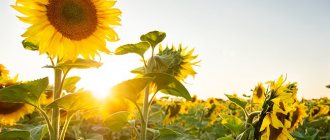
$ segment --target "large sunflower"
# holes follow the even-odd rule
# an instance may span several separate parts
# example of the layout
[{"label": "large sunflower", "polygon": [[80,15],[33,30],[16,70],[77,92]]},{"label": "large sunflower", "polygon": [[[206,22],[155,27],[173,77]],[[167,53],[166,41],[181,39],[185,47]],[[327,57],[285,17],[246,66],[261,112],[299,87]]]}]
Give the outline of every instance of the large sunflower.
[{"label": "large sunflower", "polygon": [[120,17],[121,12],[119,9],[113,8],[116,0],[17,0],[16,5],[12,6],[16,10],[25,15],[25,17],[17,17],[22,21],[26,23],[32,24],[22,36],[28,41],[38,45],[40,54],[47,53],[53,58],[57,57],[66,60],[73,60],[80,55],[87,59],[94,58],[94,56],[100,52],[110,53],[108,49],[107,50],[105,40],[112,41],[117,41],[118,37],[116,33],[112,28],[115,25],[120,25]]}]

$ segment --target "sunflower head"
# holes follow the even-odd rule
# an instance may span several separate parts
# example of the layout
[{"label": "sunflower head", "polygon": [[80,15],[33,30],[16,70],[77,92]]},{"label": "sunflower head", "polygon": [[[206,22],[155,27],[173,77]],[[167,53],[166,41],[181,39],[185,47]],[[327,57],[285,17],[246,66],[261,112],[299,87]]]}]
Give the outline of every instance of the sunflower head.
[{"label": "sunflower head", "polygon": [[194,76],[196,73],[194,69],[193,70],[193,66],[197,65],[198,61],[194,61],[197,57],[197,55],[193,55],[194,50],[188,50],[187,48],[183,48],[181,44],[180,44],[178,48],[177,48],[173,46],[170,48],[167,46],[164,50],[162,46],[159,47],[159,51],[157,55],[156,54],[155,59],[159,59],[158,60],[154,66],[149,67],[158,71],[156,72],[161,72],[169,74],[174,76],[179,80],[183,80],[185,79],[189,76]]},{"label": "sunflower head", "polygon": [[252,102],[256,104],[263,104],[263,103],[265,99],[265,93],[266,95],[265,90],[265,89],[262,83],[258,83],[258,84],[254,89],[253,91]]},{"label": "sunflower head", "polygon": [[163,124],[170,124],[174,122],[179,115],[180,111],[182,106],[180,104],[174,103],[169,105],[168,105],[165,111],[165,118],[163,120]]},{"label": "sunflower head", "polygon": [[293,131],[299,127],[299,125],[302,125],[303,123],[303,118],[307,116],[306,111],[306,107],[303,103],[301,104],[296,105],[296,109],[294,111],[290,112],[290,115],[289,116],[291,124],[289,130],[292,131]]},{"label": "sunflower head", "polygon": [[112,0],[33,0],[16,0],[16,5],[11,6],[24,15],[18,17],[20,20],[31,25],[23,35],[26,41],[31,42],[39,47],[39,51],[41,54],[46,53],[53,58],[57,57],[66,60],[75,60],[80,55],[87,59],[93,58],[100,52],[104,52],[109,53],[109,50],[105,46],[105,40],[112,41],[119,40],[116,32],[111,28],[119,24],[121,11],[113,7],[116,1]]},{"label": "sunflower head", "polygon": [[5,67],[4,65],[0,64],[0,80],[3,79],[4,79],[8,78],[9,74],[9,72]]}]

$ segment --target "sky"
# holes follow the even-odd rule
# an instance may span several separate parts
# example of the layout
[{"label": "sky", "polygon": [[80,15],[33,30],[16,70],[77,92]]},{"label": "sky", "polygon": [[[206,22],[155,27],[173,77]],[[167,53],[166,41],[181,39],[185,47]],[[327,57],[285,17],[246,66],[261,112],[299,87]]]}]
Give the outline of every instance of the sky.
[{"label": "sky", "polygon": [[[190,48],[195,48],[195,53],[199,55],[198,59],[202,61],[196,69],[198,74],[193,78],[187,79],[185,84],[190,93],[204,99],[210,97],[225,98],[224,94],[236,93],[240,95],[244,93],[249,95],[254,87],[258,82],[265,82],[276,79],[281,75],[287,75],[287,81],[298,83],[298,97],[309,98],[330,97],[330,89],[325,88],[330,82],[330,1],[326,0],[311,1],[307,0],[271,0],[267,1],[253,0],[246,1],[242,0],[160,0],[119,0],[115,7],[122,9],[122,25],[115,28],[120,37],[120,41],[107,43],[108,49],[113,50],[122,44],[138,42],[140,35],[155,30],[167,32],[167,36],[163,44],[175,45],[182,44]],[[0,0],[0,14],[2,19],[0,23],[0,63],[4,64],[11,72],[11,75],[19,74],[19,80],[32,80],[48,76],[53,80],[53,70],[40,67],[50,64],[46,56],[23,49],[21,43],[23,39],[20,35],[25,31],[28,25],[19,21],[16,17],[17,13],[9,5],[14,4],[15,0]],[[94,92],[99,95],[103,95],[108,92],[111,87],[123,81],[135,77],[128,71],[141,65],[138,56],[132,55],[116,56],[103,54],[101,58],[103,66],[98,69],[80,70],[75,70],[70,73],[71,76],[78,75],[82,78],[78,86]]]}]

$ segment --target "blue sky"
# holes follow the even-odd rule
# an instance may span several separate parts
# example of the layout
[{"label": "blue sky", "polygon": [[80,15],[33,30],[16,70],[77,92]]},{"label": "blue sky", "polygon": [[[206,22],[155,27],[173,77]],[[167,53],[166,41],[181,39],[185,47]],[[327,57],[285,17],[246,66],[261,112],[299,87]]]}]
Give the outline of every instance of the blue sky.
[{"label": "blue sky", "polygon": [[[133,43],[138,41],[140,35],[153,30],[159,30],[167,33],[167,37],[163,44],[181,44],[194,48],[201,61],[200,66],[196,68],[198,75],[193,79],[188,79],[186,84],[190,92],[203,98],[212,97],[224,97],[225,93],[251,94],[250,90],[259,82],[264,82],[275,79],[283,74],[288,76],[288,81],[298,81],[299,96],[307,98],[330,97],[330,90],[324,87],[330,82],[330,1],[324,0],[313,1],[307,0],[276,0],[268,1],[252,0],[248,1],[242,0],[233,1],[229,0],[205,0],[201,1],[193,0],[126,0],[118,1],[116,6],[122,10],[122,26],[115,28],[121,38],[120,42],[108,43],[108,48],[113,50],[120,45],[127,43]],[[0,23],[0,63],[4,64],[12,71],[12,75],[18,73],[21,79],[30,80],[47,76],[53,77],[51,69],[41,69],[42,66],[49,64],[47,56],[39,56],[38,53],[23,50],[20,43],[22,39],[20,36],[28,26],[20,21],[14,16],[18,14],[9,5],[15,1],[0,1],[0,11],[2,19]],[[73,71],[70,75],[80,75],[82,79],[80,86],[100,93],[106,93],[109,88],[119,82],[134,77],[128,72],[139,65],[138,57],[133,55],[123,56],[116,56],[102,55],[102,60],[104,64],[100,69],[82,70]]]}]

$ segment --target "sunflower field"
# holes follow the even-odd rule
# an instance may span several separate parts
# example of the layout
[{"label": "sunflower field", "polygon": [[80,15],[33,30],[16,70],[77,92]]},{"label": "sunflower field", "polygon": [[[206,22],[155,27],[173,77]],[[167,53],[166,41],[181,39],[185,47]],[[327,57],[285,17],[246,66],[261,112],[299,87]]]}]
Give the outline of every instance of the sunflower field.
[{"label": "sunflower field", "polygon": [[[120,25],[121,10],[114,8],[116,1],[112,0],[17,0],[11,7],[22,14],[17,16],[19,20],[30,25],[23,34],[22,49],[37,52],[43,56],[47,56],[49,63],[42,68],[51,69],[54,73],[54,78],[51,82],[48,77],[27,81],[20,80],[18,75],[13,76],[4,64],[0,64],[0,140],[162,140],[291,140],[330,140],[330,100],[326,97],[318,99],[298,99],[298,83],[289,81],[283,75],[274,80],[260,82],[247,93],[242,96],[235,94],[226,94],[227,98],[223,99],[213,97],[205,100],[191,94],[185,86],[185,80],[189,77],[194,77],[197,73],[195,69],[201,62],[194,49],[181,44],[163,45],[162,41],[166,38],[166,33],[161,31],[150,31],[140,36],[139,41],[118,46],[113,52],[106,47],[106,41],[114,42],[119,40],[118,34],[113,28]],[[101,67],[102,63],[94,59],[102,53],[116,55],[135,55],[140,61],[140,67],[130,70],[135,76],[119,83],[113,87],[106,98],[100,99],[94,97],[92,92],[82,88],[78,88],[77,83],[84,77],[71,76],[76,69],[81,70]]]}]

